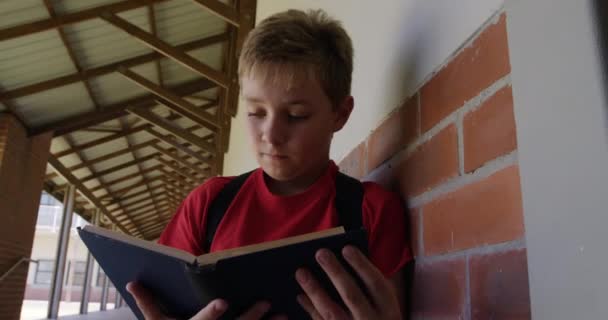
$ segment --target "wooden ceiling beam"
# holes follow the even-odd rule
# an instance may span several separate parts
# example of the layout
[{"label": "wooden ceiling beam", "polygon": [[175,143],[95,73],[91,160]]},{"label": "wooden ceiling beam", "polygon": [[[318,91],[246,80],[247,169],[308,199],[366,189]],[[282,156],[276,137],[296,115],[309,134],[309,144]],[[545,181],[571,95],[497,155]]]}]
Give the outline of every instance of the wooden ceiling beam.
[{"label": "wooden ceiling beam", "polygon": [[93,179],[101,177],[105,175],[113,173],[138,164],[158,157],[160,153],[154,153],[147,156],[136,159],[119,165],[103,170],[82,178],[80,180],[84,183]]},{"label": "wooden ceiling beam", "polygon": [[[145,169],[142,167],[142,163],[138,163],[137,166],[137,171],[141,174],[144,181],[146,181],[145,187],[151,195],[150,185],[147,181],[148,181],[147,177],[140,173]],[[133,142],[130,136],[125,136],[125,139],[128,147],[132,147],[133,143]],[[128,127],[128,124],[126,124],[125,118],[121,118],[120,117],[119,122],[123,127]],[[136,160],[138,157],[137,153],[135,151],[131,151],[132,155]],[[155,204],[155,208],[157,208],[156,206]]]},{"label": "wooden ceiling beam", "polygon": [[189,193],[181,191],[175,190],[171,190],[167,187],[165,190],[166,195],[172,202],[174,205],[178,206],[187,198],[188,194]]},{"label": "wooden ceiling beam", "polygon": [[148,128],[144,125],[136,127],[123,131],[119,133],[109,135],[99,139],[94,140],[89,142],[74,146],[68,149],[54,154],[55,157],[60,158],[76,152],[79,152],[92,147],[98,146],[102,144],[110,142],[123,137],[127,135],[139,132]]},{"label": "wooden ceiling beam", "polygon": [[170,217],[165,216],[156,220],[152,220],[147,222],[146,225],[142,225],[142,229],[146,230],[145,231],[150,237],[151,238],[156,234],[162,231],[170,220]]},{"label": "wooden ceiling beam", "polygon": [[187,187],[193,188],[199,185],[198,183],[194,182],[184,179],[174,171],[170,171],[165,168],[161,168],[160,170],[164,175],[167,178],[172,179],[177,183],[178,183]]},{"label": "wooden ceiling beam", "polygon": [[226,22],[238,27],[240,23],[238,14],[235,8],[229,5],[223,3],[217,0],[192,0],[196,3]]},{"label": "wooden ceiling beam", "polygon": [[[171,182],[167,179],[164,180],[166,192],[172,195],[176,201],[181,203],[184,199],[189,193],[191,189],[187,189],[175,184],[175,182]],[[172,186],[172,188],[167,188],[167,186]]]},{"label": "wooden ceiling beam", "polygon": [[[145,148],[153,145],[161,141],[157,139],[153,139],[139,144],[133,145],[127,148],[110,153],[93,159],[88,160],[76,165],[70,167],[67,169],[73,172],[80,169],[92,166],[93,165],[131,152],[137,150]],[[47,175],[46,174],[45,179],[51,179],[55,177],[57,173],[51,173]]]},{"label": "wooden ceiling beam", "polygon": [[[99,186],[100,187],[106,190],[106,192],[110,192],[110,187],[105,183],[104,179],[98,178]],[[86,156],[80,151],[76,153],[77,157],[79,158],[81,162],[86,162],[87,160]],[[74,144],[71,135],[65,135],[64,138],[68,144],[68,146],[72,146]],[[93,167],[89,167],[88,169],[92,174],[96,173]]]},{"label": "wooden ceiling beam", "polygon": [[159,127],[180,138],[212,154],[216,154],[216,149],[214,145],[210,143],[198,136],[182,128],[176,124],[162,117],[161,117],[150,111],[142,108],[127,108],[128,112],[155,126]]},{"label": "wooden ceiling beam", "polygon": [[156,2],[167,1],[165,0],[144,0],[132,1],[128,0],[111,4],[103,5],[64,15],[58,16],[54,19],[46,19],[7,28],[0,30],[0,42],[11,39],[53,29],[59,27],[84,21],[97,18],[101,12],[108,12],[117,13],[134,9]]},{"label": "wooden ceiling beam", "polygon": [[96,127],[92,127],[88,128],[82,129],[83,132],[104,133],[117,133],[121,132],[121,129],[117,129]]},{"label": "wooden ceiling beam", "polygon": [[150,193],[150,197],[152,197],[156,194],[152,193],[152,191],[156,190],[164,186],[160,184],[155,186],[154,186],[142,191],[134,193],[124,197],[118,198],[107,203],[106,206],[110,207],[109,206],[123,202],[121,203],[124,205],[128,205],[132,203],[123,203],[126,201],[148,193]]},{"label": "wooden ceiling beam", "polygon": [[165,190],[166,193],[168,198],[174,203],[176,204],[181,202],[182,200],[183,202],[184,197],[181,197],[172,192],[168,191],[170,190]]},{"label": "wooden ceiling beam", "polygon": [[185,158],[183,158],[179,156],[174,152],[172,152],[157,145],[153,147],[160,152],[160,153],[165,155],[183,165],[204,176],[209,176],[210,174],[210,168],[203,168],[199,167],[200,163],[191,163]]},{"label": "wooden ceiling beam", "polygon": [[[115,190],[110,193],[103,196],[102,196],[101,200],[111,200],[109,201],[122,197],[120,196],[125,196],[128,192],[142,186],[146,184],[146,183],[143,179],[135,183],[124,187],[118,190]],[[152,183],[153,182],[161,179],[163,175],[159,175],[159,176],[154,177],[147,180],[147,183]]]},{"label": "wooden ceiling beam", "polygon": [[[153,129],[148,129],[147,132],[153,136],[158,138],[168,144],[180,151],[185,153],[191,157],[201,162],[206,163],[212,166],[216,165],[212,162],[213,157],[206,157],[195,151],[194,151],[187,147],[192,144],[188,143],[182,144],[177,141],[172,136],[168,135],[164,135]],[[206,138],[204,137],[201,139],[206,140]]]},{"label": "wooden ceiling beam", "polygon": [[170,172],[166,171],[164,178],[162,180],[164,184],[168,184],[172,186],[173,189],[180,195],[189,193],[192,189],[196,187],[197,186],[193,184],[191,185],[184,185],[183,183],[184,181],[179,179],[175,177],[175,175]]},{"label": "wooden ceiling beam", "polygon": [[[120,66],[129,68],[145,64],[154,61],[159,62],[164,56],[156,52],[142,55],[101,66],[89,69],[82,70],[82,72],[59,77],[43,81],[4,92],[0,92],[0,101],[4,102],[11,99],[14,99],[63,86],[115,72]],[[224,33],[193,41],[175,47],[185,52],[223,42],[228,40],[228,33]]]},{"label": "wooden ceiling beam", "polygon": [[[146,222],[153,221],[167,214],[166,211],[162,214],[158,215],[151,214],[151,212],[150,211],[146,212],[148,210],[142,210],[137,214],[137,218],[136,220],[139,225],[143,227],[143,226]],[[166,208],[171,206],[171,201],[167,200],[163,203],[163,210],[164,210],[168,209]]]},{"label": "wooden ceiling beam", "polygon": [[[140,222],[145,221],[150,218],[154,216],[151,211],[147,210],[142,210],[137,213],[136,218],[137,223],[142,223]],[[166,201],[159,207],[163,210],[167,210],[171,207],[172,203],[170,201]]]},{"label": "wooden ceiling beam", "polygon": [[147,234],[155,234],[159,231],[161,231],[165,228],[167,223],[171,220],[171,217],[164,216],[163,218],[158,221],[149,222],[147,226],[142,225],[142,229],[144,229]]},{"label": "wooden ceiling beam", "polygon": [[110,12],[104,12],[100,14],[100,18],[111,24],[117,28],[132,36],[147,46],[179,63],[185,67],[199,74],[222,87],[227,88],[229,84],[228,78],[222,72],[218,71],[187,54],[182,51],[159,39],[146,31],[131,23]]},{"label": "wooden ceiling beam", "polygon": [[239,22],[238,35],[236,41],[236,56],[240,51],[243,43],[248,34],[255,25],[255,20],[257,4],[257,0],[239,0],[238,3],[237,11],[239,15]]},{"label": "wooden ceiling beam", "polygon": [[152,201],[153,205],[156,201],[156,197],[161,196],[161,198],[167,196],[162,192],[160,193],[153,193],[151,194],[152,196],[142,198],[131,202],[127,204],[122,204],[120,208],[124,211],[128,211],[135,206],[145,203],[149,201]]},{"label": "wooden ceiling beam", "polygon": [[165,200],[163,199],[157,201],[147,198],[147,202],[141,203],[135,206],[119,210],[112,211],[113,214],[117,214],[115,213],[120,212],[126,213],[130,216],[133,217],[138,215],[140,211],[144,209],[145,208],[154,207],[156,203],[158,206],[160,203],[164,203]]},{"label": "wooden ceiling beam", "polygon": [[[119,203],[124,206],[128,206],[134,203],[137,201],[144,199],[150,199],[160,195],[162,195],[162,193],[157,193],[152,192],[162,188],[164,186],[161,184],[149,188],[148,189],[135,193],[129,195],[113,201],[117,201],[116,202],[109,204],[107,206]],[[125,203],[125,201],[131,200],[143,195],[146,195],[147,193],[149,197],[140,199]]]},{"label": "wooden ceiling beam", "polygon": [[[150,30],[153,36],[158,38],[157,26],[156,21],[156,16],[154,4],[150,4],[147,8],[148,16],[148,22],[150,26]],[[155,65],[157,77],[158,82],[161,87],[164,87],[164,79],[163,75],[161,62],[159,58],[155,61]]]},{"label": "wooden ceiling beam", "polygon": [[[74,51],[72,46],[68,40],[63,26],[58,26],[57,31],[59,32],[60,38],[74,66],[79,74],[82,73],[83,69]],[[97,111],[99,111],[101,107],[98,100],[94,94],[90,83],[88,80],[84,80],[83,83],[87,92]],[[53,20],[57,21],[57,15],[54,8],[53,3],[49,0],[43,0],[46,7],[49,15]]]},{"label": "wooden ceiling beam", "polygon": [[[158,201],[168,197],[167,196],[164,190],[159,192],[153,193],[151,193],[149,197],[140,199],[141,200],[133,201],[130,203],[125,204],[125,206],[130,206],[138,202],[141,203],[145,201],[143,200],[151,200],[154,207],[155,208],[157,209],[156,214],[159,215],[162,213],[158,210]],[[160,188],[155,188],[158,189]]]},{"label": "wooden ceiling beam", "polygon": [[[145,169],[141,172],[137,172],[129,175],[118,178],[114,180],[106,181],[106,185],[110,186],[110,187],[119,183],[127,181],[135,178],[140,177],[145,174],[153,172],[160,169],[163,166],[159,164],[159,165],[154,166],[147,169]],[[91,189],[91,192],[95,192],[102,189],[100,187],[96,187]]]},{"label": "wooden ceiling beam", "polygon": [[[114,104],[109,106],[104,106],[101,111],[92,112],[82,115],[77,115],[48,124],[31,129],[30,136],[36,135],[52,131],[55,136],[60,136],[68,133],[116,119],[128,114],[126,110],[128,107],[145,108],[149,108],[156,105],[156,96],[152,94],[143,95],[120,102]],[[216,86],[208,80],[199,78],[179,85],[173,86],[170,90],[179,95],[187,95],[192,93],[207,90]]]},{"label": "wooden ceiling beam", "polygon": [[204,177],[200,177],[193,173],[185,170],[186,168],[181,167],[175,164],[160,157],[159,156],[158,161],[161,162],[161,163],[186,179],[196,183],[200,180],[197,179],[203,180],[206,178]]},{"label": "wooden ceiling beam", "polygon": [[[122,212],[122,213],[126,213],[130,216],[134,216],[138,210],[149,207],[154,205],[156,201],[152,199],[147,198],[146,200],[148,201],[152,200],[152,202],[140,204],[138,206],[132,207],[127,207],[111,211],[111,214],[116,214]],[[163,201],[164,200],[161,200],[156,203],[159,203]]]},{"label": "wooden ceiling beam", "polygon": [[188,118],[204,126],[213,132],[218,131],[218,125],[213,116],[198,108],[193,104],[168,90],[158,85],[134,72],[126,68],[119,68],[118,72],[128,79],[157,96],[170,102],[164,105],[186,118]]},{"label": "wooden ceiling beam", "polygon": [[170,216],[168,216],[167,217],[166,210],[164,214],[159,216],[160,217],[152,217],[150,216],[150,212],[146,212],[147,218],[139,225],[146,234],[151,234],[150,230],[155,231],[158,229],[163,228],[166,226],[162,223],[164,223],[168,222],[170,220]]},{"label": "wooden ceiling beam", "polygon": [[[154,209],[150,209],[152,210],[141,210],[137,212],[133,212],[134,216],[133,217],[135,222],[133,223],[136,223],[141,220],[141,216],[144,214],[152,213],[156,214],[156,210]],[[170,207],[170,203],[165,201],[161,201],[163,202],[161,205],[159,201],[159,207],[161,210],[165,210]],[[123,221],[127,219],[125,214],[120,213],[122,214],[117,215],[117,217],[123,220]]]},{"label": "wooden ceiling beam", "polygon": [[116,225],[125,233],[130,234],[130,232],[125,228],[123,224],[119,223],[115,218],[102,204],[84,185],[81,181],[80,181],[73,175],[71,173],[57,158],[51,155],[48,160],[49,164],[68,182],[75,186],[79,193],[81,193],[93,206],[97,208]]},{"label": "wooden ceiling beam", "polygon": [[[148,218],[155,216],[155,212],[152,210],[144,210],[142,211],[138,211],[140,212],[135,215],[135,222],[140,223]],[[158,207],[161,210],[167,210],[171,207],[171,203],[170,202],[166,202]]]},{"label": "wooden ceiling beam", "polygon": [[186,179],[180,174],[175,171],[169,170],[166,168],[162,170],[163,174],[163,180],[162,178],[163,183],[167,183],[171,185],[174,189],[175,193],[181,195],[186,195],[201,184],[202,184],[202,181],[197,181]]},{"label": "wooden ceiling beam", "polygon": [[[145,124],[125,130],[121,130],[121,132],[110,135],[79,145],[73,146],[69,149],[53,154],[59,158],[80,151],[106,143],[122,138],[128,135],[133,134],[149,129],[153,127],[151,124]],[[178,115],[174,115],[164,118],[169,121],[176,120],[182,117]],[[202,127],[195,125],[185,130],[191,132],[199,129]],[[202,138],[206,140],[213,137],[208,135]]]}]

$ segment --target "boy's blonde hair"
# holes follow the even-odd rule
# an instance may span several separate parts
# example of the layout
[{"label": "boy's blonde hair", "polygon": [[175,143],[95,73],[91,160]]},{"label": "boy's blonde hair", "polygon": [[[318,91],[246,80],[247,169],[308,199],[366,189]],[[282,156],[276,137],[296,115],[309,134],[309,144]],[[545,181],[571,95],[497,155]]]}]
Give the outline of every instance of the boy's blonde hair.
[{"label": "boy's blonde hair", "polygon": [[353,50],[351,40],[339,21],[331,18],[322,10],[310,10],[306,12],[298,10],[289,10],[271,16],[265,19],[249,33],[244,43],[240,54],[238,72],[240,78],[254,74],[289,87],[297,76],[305,75],[319,81],[323,90],[335,108],[350,94],[353,64]]}]

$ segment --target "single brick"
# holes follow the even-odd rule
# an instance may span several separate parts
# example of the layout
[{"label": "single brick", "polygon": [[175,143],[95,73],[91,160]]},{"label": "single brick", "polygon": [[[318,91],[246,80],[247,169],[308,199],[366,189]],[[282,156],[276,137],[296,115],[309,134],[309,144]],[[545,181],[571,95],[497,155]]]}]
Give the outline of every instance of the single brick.
[{"label": "single brick", "polygon": [[454,260],[417,263],[415,268],[412,298],[412,307],[411,314],[414,318],[431,319],[464,319],[465,315],[466,277],[465,262],[463,258],[459,258]]},{"label": "single brick", "polygon": [[449,179],[458,175],[458,146],[457,131],[454,125],[450,125],[421,146],[399,164],[398,172],[401,192],[407,199],[427,191],[441,183]]},{"label": "single brick", "polygon": [[510,67],[506,26],[506,17],[504,13],[497,23],[490,25],[475,39],[471,45],[463,50],[428,82],[420,90],[421,115],[421,124],[422,132],[425,132],[462,105],[501,78],[510,73]]},{"label": "single brick", "polygon": [[424,240],[425,256],[457,251],[484,245],[505,242],[521,238],[524,234],[522,203],[518,165],[515,165],[504,169],[482,180],[465,186],[430,202],[423,206]]},{"label": "single brick", "polygon": [[472,257],[469,263],[470,273],[471,319],[475,320],[490,319],[531,319],[531,315],[526,250],[520,249],[509,251]]},{"label": "single brick", "polygon": [[364,161],[365,161],[365,144],[366,143],[362,142],[353,149],[339,164],[340,171],[358,179],[361,179],[366,173]]},{"label": "single brick", "polygon": [[368,140],[367,165],[369,171],[373,170],[411,142],[418,136],[418,99],[417,94],[407,100],[405,104],[389,115],[377,129],[373,131]]},{"label": "single brick", "polygon": [[466,172],[474,171],[485,163],[502,155],[507,154],[517,148],[516,131],[513,109],[513,100],[511,87],[507,87],[502,89],[482,104],[480,108],[466,115],[463,120],[464,150],[464,167]]}]

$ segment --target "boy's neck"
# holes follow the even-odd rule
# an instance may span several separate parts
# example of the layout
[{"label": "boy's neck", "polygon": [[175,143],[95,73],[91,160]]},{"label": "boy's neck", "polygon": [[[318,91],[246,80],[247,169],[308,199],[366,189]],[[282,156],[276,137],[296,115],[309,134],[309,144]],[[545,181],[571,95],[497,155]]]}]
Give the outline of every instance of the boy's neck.
[{"label": "boy's neck", "polygon": [[270,192],[276,195],[283,196],[288,196],[297,194],[305,191],[311,186],[325,173],[330,162],[328,158],[326,163],[313,172],[310,172],[305,175],[296,178],[288,181],[280,181],[272,178],[265,173],[263,174],[266,185]]}]

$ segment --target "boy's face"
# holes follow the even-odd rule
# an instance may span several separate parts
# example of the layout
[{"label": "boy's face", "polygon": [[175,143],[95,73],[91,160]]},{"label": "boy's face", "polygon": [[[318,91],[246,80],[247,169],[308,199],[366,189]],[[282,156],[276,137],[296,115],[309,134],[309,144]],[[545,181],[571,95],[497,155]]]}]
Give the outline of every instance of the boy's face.
[{"label": "boy's face", "polygon": [[340,130],[346,122],[353,106],[353,100],[350,96],[339,106],[334,108],[318,82],[304,77],[294,80],[288,88],[277,81],[267,81],[263,78],[252,75],[241,78],[242,93],[247,114],[247,124],[250,141],[258,162],[268,176],[282,182],[303,182],[317,178],[326,167],[329,157],[330,145],[334,132]]}]

